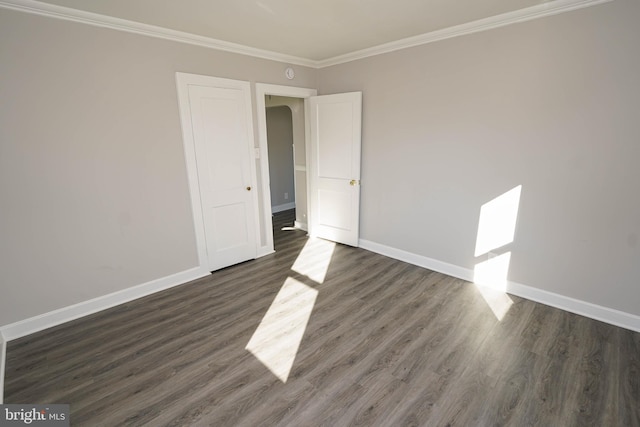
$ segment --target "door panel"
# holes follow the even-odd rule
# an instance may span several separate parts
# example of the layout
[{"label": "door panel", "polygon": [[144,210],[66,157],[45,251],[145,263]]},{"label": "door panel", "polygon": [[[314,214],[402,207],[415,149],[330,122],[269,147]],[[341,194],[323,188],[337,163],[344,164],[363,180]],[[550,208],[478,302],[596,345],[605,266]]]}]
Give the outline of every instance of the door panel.
[{"label": "door panel", "polygon": [[255,211],[251,167],[253,141],[250,139],[244,93],[241,89],[222,88],[191,85],[189,89],[189,102],[190,106],[206,244],[209,270],[215,270],[256,257],[256,248]]},{"label": "door panel", "polygon": [[215,236],[216,240],[216,246],[219,251],[224,251],[247,245],[249,242],[249,234],[247,228],[246,220],[247,214],[244,203],[237,203],[229,205],[216,207],[212,209],[213,229],[217,231]]},{"label": "door panel", "polygon": [[325,104],[321,103],[317,103],[318,141],[321,141],[318,147],[318,176],[325,178],[333,178],[352,179],[352,145],[353,107],[350,102],[338,103],[334,102]]},{"label": "door panel", "polygon": [[[318,213],[318,224],[324,226],[336,228],[348,231],[350,226],[351,200],[350,195],[340,190],[322,189],[318,189],[318,204],[321,208]],[[343,184],[337,181],[337,184],[341,185]]]},{"label": "door panel", "polygon": [[213,191],[221,191],[233,189],[243,185],[246,181],[244,161],[240,148],[242,144],[230,144],[229,141],[237,140],[240,126],[237,118],[242,112],[238,110],[235,100],[231,99],[220,99],[208,98],[197,92],[202,92],[198,89],[194,88],[189,92],[195,96],[199,96],[202,109],[204,141],[202,148],[206,154],[197,158],[198,163],[206,163],[203,167],[207,172],[209,178],[207,182]]},{"label": "door panel", "polygon": [[359,229],[360,168],[361,132],[361,114],[362,96],[361,92],[310,97],[310,131],[311,135],[310,170],[310,233],[315,236],[358,247]]}]

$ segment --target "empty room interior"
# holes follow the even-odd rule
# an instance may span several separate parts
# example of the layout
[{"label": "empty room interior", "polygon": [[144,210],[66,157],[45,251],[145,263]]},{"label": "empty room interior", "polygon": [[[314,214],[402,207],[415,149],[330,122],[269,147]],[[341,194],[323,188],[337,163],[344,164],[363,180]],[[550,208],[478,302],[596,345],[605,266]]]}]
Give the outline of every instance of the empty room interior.
[{"label": "empty room interior", "polygon": [[216,1],[0,0],[0,404],[67,405],[73,426],[257,426],[405,426],[640,426],[640,2],[633,0],[371,1]]}]

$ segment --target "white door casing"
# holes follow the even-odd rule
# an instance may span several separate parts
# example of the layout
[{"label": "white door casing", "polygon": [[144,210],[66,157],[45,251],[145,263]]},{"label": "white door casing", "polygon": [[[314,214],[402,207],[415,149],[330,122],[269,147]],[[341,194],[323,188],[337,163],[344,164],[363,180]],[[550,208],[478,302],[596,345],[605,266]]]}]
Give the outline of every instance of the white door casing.
[{"label": "white door casing", "polygon": [[310,235],[357,247],[359,235],[360,177],[361,131],[362,92],[354,92],[339,94],[310,97],[310,150],[309,181]]},{"label": "white door casing", "polygon": [[178,73],[177,77],[187,164],[192,163],[189,176],[200,263],[211,271],[254,258],[257,253],[257,203],[255,165],[253,157],[253,138],[250,87],[247,82]]},{"label": "white door casing", "polygon": [[[276,85],[260,83],[256,83],[256,102],[257,112],[258,134],[260,150],[260,168],[262,175],[262,192],[264,223],[267,224],[266,229],[271,230],[272,226],[268,155],[268,146],[266,128],[266,116],[265,95],[271,95],[297,98],[301,98],[305,100],[305,134],[307,159],[306,164],[308,164],[309,148],[308,104],[308,99],[318,93],[316,89]],[[273,237],[272,233],[267,233],[266,240],[267,244],[264,248],[257,256],[265,255],[274,251]],[[306,193],[309,194],[309,184],[307,178],[307,189]]]}]

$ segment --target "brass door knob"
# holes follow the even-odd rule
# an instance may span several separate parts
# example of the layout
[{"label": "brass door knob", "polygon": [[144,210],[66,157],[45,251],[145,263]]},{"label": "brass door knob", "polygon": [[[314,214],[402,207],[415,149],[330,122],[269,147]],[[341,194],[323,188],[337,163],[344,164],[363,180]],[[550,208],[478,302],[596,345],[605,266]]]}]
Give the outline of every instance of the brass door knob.
[{"label": "brass door knob", "polygon": [[351,180],[350,183],[351,186],[354,186],[359,184],[359,181],[357,180]]}]

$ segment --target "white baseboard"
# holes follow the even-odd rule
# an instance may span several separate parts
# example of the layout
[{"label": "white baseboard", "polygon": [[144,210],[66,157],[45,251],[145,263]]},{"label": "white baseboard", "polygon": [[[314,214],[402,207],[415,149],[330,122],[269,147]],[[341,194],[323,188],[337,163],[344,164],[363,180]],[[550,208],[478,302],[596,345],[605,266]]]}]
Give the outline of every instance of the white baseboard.
[{"label": "white baseboard", "polygon": [[473,273],[471,270],[409,252],[377,243],[371,241],[359,239],[359,246],[364,249],[392,258],[448,275],[468,281],[473,281]]},{"label": "white baseboard", "polygon": [[0,332],[3,336],[3,341],[9,341],[88,315],[173,287],[183,284],[210,274],[205,268],[197,267],[135,286],[103,296],[69,306],[0,327]]},{"label": "white baseboard", "polygon": [[6,362],[6,341],[1,330],[0,333],[0,404],[4,403],[3,397],[4,387],[5,370]]},{"label": "white baseboard", "polygon": [[507,292],[511,294],[580,315],[637,332],[640,332],[640,316],[635,315],[573,298],[521,284],[515,282],[507,281]]},{"label": "white baseboard", "polygon": [[272,213],[276,213],[292,209],[294,209],[296,206],[295,202],[290,202],[290,203],[274,206],[272,206]]},{"label": "white baseboard", "polygon": [[[640,316],[576,299],[533,287],[514,282],[507,281],[507,293],[580,315],[634,331],[640,332]],[[361,248],[389,257],[451,276],[473,282],[473,270],[426,257],[370,241],[361,239],[358,244]]]},{"label": "white baseboard", "polygon": [[294,227],[305,231],[308,231],[307,223],[296,221],[294,223]]}]

